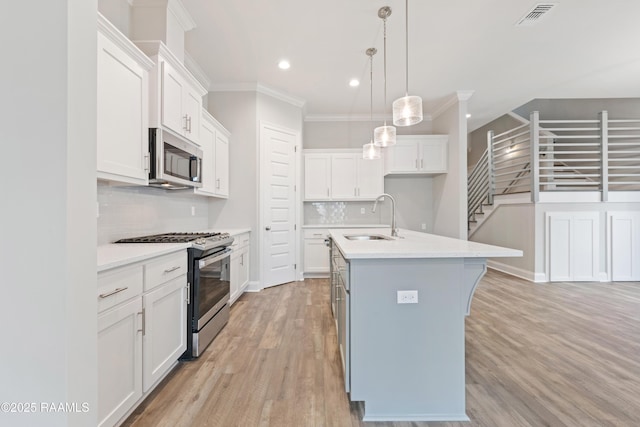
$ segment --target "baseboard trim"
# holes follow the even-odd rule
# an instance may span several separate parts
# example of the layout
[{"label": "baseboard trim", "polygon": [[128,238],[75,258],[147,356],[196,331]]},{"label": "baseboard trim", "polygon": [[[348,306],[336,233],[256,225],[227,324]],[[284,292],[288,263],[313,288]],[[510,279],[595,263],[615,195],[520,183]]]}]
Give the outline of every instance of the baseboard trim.
[{"label": "baseboard trim", "polygon": [[487,266],[492,269],[499,271],[530,281],[535,282],[537,278],[535,273],[516,267],[512,266],[492,260],[487,260]]},{"label": "baseboard trim", "polygon": [[263,289],[260,284],[260,282],[254,281],[250,281],[246,287],[245,292],[259,292]]},{"label": "baseboard trim", "polygon": [[427,422],[448,421],[470,421],[470,418],[465,413],[457,414],[416,414],[406,415],[402,414],[392,415],[386,415],[366,414],[366,403],[365,401],[365,413],[362,420],[366,422],[384,421],[389,422],[393,421],[406,422],[418,422],[423,421]]}]

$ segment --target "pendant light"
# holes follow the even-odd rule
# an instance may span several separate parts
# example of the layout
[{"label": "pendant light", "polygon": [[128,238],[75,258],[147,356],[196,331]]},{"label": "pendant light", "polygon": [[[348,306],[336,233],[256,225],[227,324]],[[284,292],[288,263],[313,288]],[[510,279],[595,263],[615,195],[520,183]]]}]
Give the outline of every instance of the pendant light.
[{"label": "pendant light", "polygon": [[396,128],[393,126],[388,126],[386,122],[386,105],[387,101],[386,96],[386,86],[387,82],[386,67],[386,20],[391,14],[391,8],[387,6],[379,8],[378,17],[382,19],[384,24],[384,75],[384,107],[383,112],[385,116],[384,125],[374,129],[374,144],[381,147],[388,147],[396,144]]},{"label": "pendant light", "polygon": [[[381,155],[381,148],[375,145],[372,137],[371,141],[367,144],[363,144],[363,159],[370,159],[368,160],[380,159]],[[377,52],[377,48],[370,48],[366,50],[366,52],[370,59],[370,119],[373,126],[373,57]]]},{"label": "pendant light", "polygon": [[418,123],[423,120],[422,101],[421,97],[417,96],[410,96],[408,90],[409,72],[408,59],[409,55],[408,32],[408,0],[405,0],[406,6],[406,23],[405,27],[406,31],[406,83],[406,87],[405,96],[397,99],[393,103],[393,122],[395,126],[410,126]]}]

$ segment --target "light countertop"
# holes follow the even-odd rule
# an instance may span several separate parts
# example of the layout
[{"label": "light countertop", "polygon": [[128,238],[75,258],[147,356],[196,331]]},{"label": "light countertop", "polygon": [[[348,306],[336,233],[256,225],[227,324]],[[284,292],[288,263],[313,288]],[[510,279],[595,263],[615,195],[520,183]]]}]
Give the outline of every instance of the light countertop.
[{"label": "light countertop", "polygon": [[[103,271],[136,262],[143,261],[147,259],[186,249],[192,246],[190,242],[188,243],[123,243],[121,244],[113,243],[97,246],[97,272]],[[206,232],[228,232],[231,236],[235,236],[252,231],[248,228],[241,228],[239,229],[230,229],[220,230],[216,229],[204,230]]]},{"label": "light countertop", "polygon": [[390,230],[351,228],[353,229],[329,229],[330,235],[347,259],[382,259],[405,258],[479,258],[502,257],[517,257],[523,255],[522,251],[513,249],[462,240],[431,234],[399,229],[399,237],[395,237],[391,240],[348,240],[344,236],[352,235],[373,234],[390,236]]},{"label": "light countertop", "polygon": [[131,243],[111,244],[101,245],[97,247],[97,271],[99,272],[155,257],[186,249],[192,245],[190,243]]},{"label": "light countertop", "polygon": [[316,228],[317,229],[322,229],[345,228],[390,228],[390,225],[386,224],[307,224],[302,226],[303,229],[307,228],[312,229]]}]

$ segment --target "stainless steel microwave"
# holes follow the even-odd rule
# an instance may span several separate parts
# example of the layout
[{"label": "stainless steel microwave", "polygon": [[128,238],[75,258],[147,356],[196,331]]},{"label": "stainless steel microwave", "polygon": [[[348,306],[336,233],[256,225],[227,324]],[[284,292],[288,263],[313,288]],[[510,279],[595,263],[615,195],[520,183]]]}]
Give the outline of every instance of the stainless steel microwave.
[{"label": "stainless steel microwave", "polygon": [[202,150],[193,144],[173,134],[169,131],[158,128],[149,128],[149,134],[150,168],[148,185],[168,189],[182,189],[202,186]]}]

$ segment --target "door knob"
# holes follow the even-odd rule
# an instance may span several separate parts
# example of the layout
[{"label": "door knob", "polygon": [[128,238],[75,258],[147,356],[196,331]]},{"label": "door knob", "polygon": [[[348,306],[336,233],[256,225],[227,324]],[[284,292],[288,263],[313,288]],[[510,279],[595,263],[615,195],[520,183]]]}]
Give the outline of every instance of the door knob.
[{"label": "door knob", "polygon": [[271,230],[271,226],[267,226],[266,225],[265,230],[270,231]]}]

